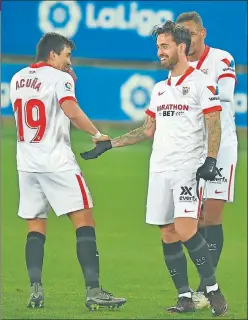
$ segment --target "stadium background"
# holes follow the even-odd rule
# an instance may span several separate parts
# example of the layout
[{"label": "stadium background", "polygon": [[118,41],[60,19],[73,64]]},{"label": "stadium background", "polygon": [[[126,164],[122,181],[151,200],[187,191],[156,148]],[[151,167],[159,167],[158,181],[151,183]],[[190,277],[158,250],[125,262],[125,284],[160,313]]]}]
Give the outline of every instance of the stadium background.
[{"label": "stadium background", "polygon": [[[18,205],[18,187],[15,165],[15,129],[13,125],[13,114],[9,98],[9,82],[14,73],[33,61],[37,42],[43,33],[53,31],[59,32],[73,39],[77,47],[73,55],[73,65],[77,75],[76,94],[80,105],[90,118],[95,121],[101,130],[115,137],[144,120],[144,110],[148,107],[150,94],[155,82],[165,78],[167,73],[161,69],[157,59],[154,39],[148,35],[153,26],[169,19],[174,21],[179,13],[186,11],[198,11],[208,32],[206,41],[208,45],[229,51],[235,58],[238,82],[235,93],[235,106],[239,140],[239,162],[237,170],[236,202],[225,209],[225,226],[226,234],[225,247],[218,275],[229,298],[231,319],[247,319],[247,281],[246,256],[247,239],[246,220],[247,202],[246,198],[247,184],[247,45],[247,3],[240,1],[98,1],[2,1],[2,28],[1,103],[2,125],[2,208],[2,306],[3,318],[33,319],[44,318],[91,318],[82,307],[83,294],[80,271],[76,263],[74,248],[74,235],[66,220],[62,218],[60,222],[51,214],[49,218],[49,235],[46,250],[47,258],[44,271],[47,304],[53,306],[40,313],[27,312],[23,307],[28,291],[27,278],[23,256],[26,230],[24,224],[16,216]],[[115,150],[92,162],[84,162],[78,159],[93,194],[97,224],[99,246],[101,251],[102,272],[107,286],[119,294],[126,295],[130,303],[121,313],[94,315],[94,318],[165,318],[163,306],[174,301],[175,291],[163,265],[158,231],[144,224],[145,201],[150,141],[136,146]],[[87,136],[72,129],[72,144],[78,158],[79,152],[93,146]],[[190,264],[189,270],[193,285],[197,285],[196,272]],[[204,319],[209,314],[204,311],[195,317]],[[60,291],[73,293],[71,297],[64,297]],[[61,284],[56,280],[59,276],[66,278]],[[155,268],[155,277],[151,276],[151,271]],[[52,292],[59,301],[53,301]],[[54,271],[53,265],[60,266]],[[62,232],[64,241],[59,237]]]}]

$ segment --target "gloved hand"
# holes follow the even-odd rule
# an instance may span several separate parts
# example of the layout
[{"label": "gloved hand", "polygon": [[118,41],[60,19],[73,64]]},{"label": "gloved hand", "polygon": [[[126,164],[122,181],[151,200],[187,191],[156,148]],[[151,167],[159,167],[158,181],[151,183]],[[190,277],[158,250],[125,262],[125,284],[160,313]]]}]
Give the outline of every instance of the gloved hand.
[{"label": "gloved hand", "polygon": [[217,170],[216,165],[217,160],[216,159],[211,157],[207,157],[204,163],[201,167],[199,167],[196,173],[196,180],[198,181],[201,179],[212,181],[214,180],[217,174]]},{"label": "gloved hand", "polygon": [[77,77],[74,71],[71,67],[70,68],[69,66],[65,68],[64,71],[65,72],[71,75],[75,83],[77,79]]},{"label": "gloved hand", "polygon": [[105,141],[101,141],[96,143],[96,147],[93,149],[89,151],[80,153],[80,155],[84,160],[95,159],[99,157],[100,155],[109,150],[113,148],[112,147],[111,140],[107,140]]}]

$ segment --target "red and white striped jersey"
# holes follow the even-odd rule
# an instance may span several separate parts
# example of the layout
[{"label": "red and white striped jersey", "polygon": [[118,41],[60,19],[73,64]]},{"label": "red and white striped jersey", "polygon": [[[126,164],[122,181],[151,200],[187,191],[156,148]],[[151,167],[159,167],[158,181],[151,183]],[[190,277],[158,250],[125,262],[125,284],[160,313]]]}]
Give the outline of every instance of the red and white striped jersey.
[{"label": "red and white striped jersey", "polygon": [[60,106],[64,100],[72,100],[76,101],[75,95],[74,82],[72,78],[69,74],[56,69],[45,63],[33,64],[21,70],[14,75],[11,81],[10,88],[10,97],[14,112],[16,122],[18,139],[17,144],[17,167],[19,171],[36,172],[51,172],[71,170],[79,168],[74,155],[71,149],[70,138],[70,121],[63,111]]},{"label": "red and white striped jersey", "polygon": [[235,68],[235,63],[233,58],[230,53],[222,50],[205,46],[205,50],[199,60],[194,62],[189,62],[190,65],[206,74],[212,78],[218,85],[219,94],[222,108],[221,117],[222,130],[222,134],[220,148],[228,146],[237,146],[237,139],[235,121],[234,93],[236,79]]},{"label": "red and white striped jersey", "polygon": [[218,92],[217,84],[208,76],[197,70],[190,66],[184,75],[177,77],[171,77],[167,80],[158,82],[154,87],[152,94],[149,109],[145,112],[149,115],[156,118],[156,127],[150,163],[150,172],[160,172],[168,170],[178,170],[188,168],[196,169],[205,160],[206,154],[206,132],[204,114],[216,111],[221,111],[221,107]]}]

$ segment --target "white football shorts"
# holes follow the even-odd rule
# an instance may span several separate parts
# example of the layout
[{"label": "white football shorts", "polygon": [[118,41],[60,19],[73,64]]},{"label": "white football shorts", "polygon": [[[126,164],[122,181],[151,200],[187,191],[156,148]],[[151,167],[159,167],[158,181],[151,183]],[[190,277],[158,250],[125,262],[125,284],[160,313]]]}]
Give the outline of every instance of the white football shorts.
[{"label": "white football shorts", "polygon": [[38,173],[19,171],[19,192],[20,194],[18,215],[22,218],[26,219],[41,218],[47,218],[49,210],[52,208],[58,217],[59,216],[78,210],[92,208],[93,206],[91,196],[83,176],[80,170],[69,170],[69,171],[46,173]]},{"label": "white football shorts", "polygon": [[206,191],[204,197],[211,199],[217,199],[224,200],[228,202],[233,202],[234,196],[235,172],[237,160],[237,147],[225,147],[220,149],[217,160],[217,175],[214,181],[208,181],[206,185]]},{"label": "white football shorts", "polygon": [[153,172],[149,173],[146,219],[146,223],[154,225],[164,225],[174,223],[174,218],[189,217],[198,219],[201,211],[201,207],[205,184],[205,181],[201,179],[199,185],[199,200],[196,191],[197,184],[196,179],[196,170],[179,170],[177,171]]}]

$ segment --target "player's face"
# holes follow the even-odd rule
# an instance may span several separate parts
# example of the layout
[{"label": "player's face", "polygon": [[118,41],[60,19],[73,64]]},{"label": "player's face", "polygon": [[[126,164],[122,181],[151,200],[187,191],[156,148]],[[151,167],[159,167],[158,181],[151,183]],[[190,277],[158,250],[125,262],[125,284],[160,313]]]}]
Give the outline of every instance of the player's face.
[{"label": "player's face", "polygon": [[178,51],[178,47],[174,41],[173,40],[171,35],[169,34],[162,34],[157,36],[157,54],[162,66],[166,69],[170,70],[177,64],[179,60]]},{"label": "player's face", "polygon": [[195,54],[202,48],[202,44],[204,44],[204,40],[206,36],[206,29],[197,24],[193,21],[186,21],[180,24],[184,25],[190,32],[191,36],[191,44],[189,52],[189,54],[187,55],[191,56]]},{"label": "player's face", "polygon": [[54,54],[53,65],[56,69],[63,70],[67,67],[71,65],[71,50],[70,48],[65,46],[63,50],[61,51],[59,55],[55,53]]}]

